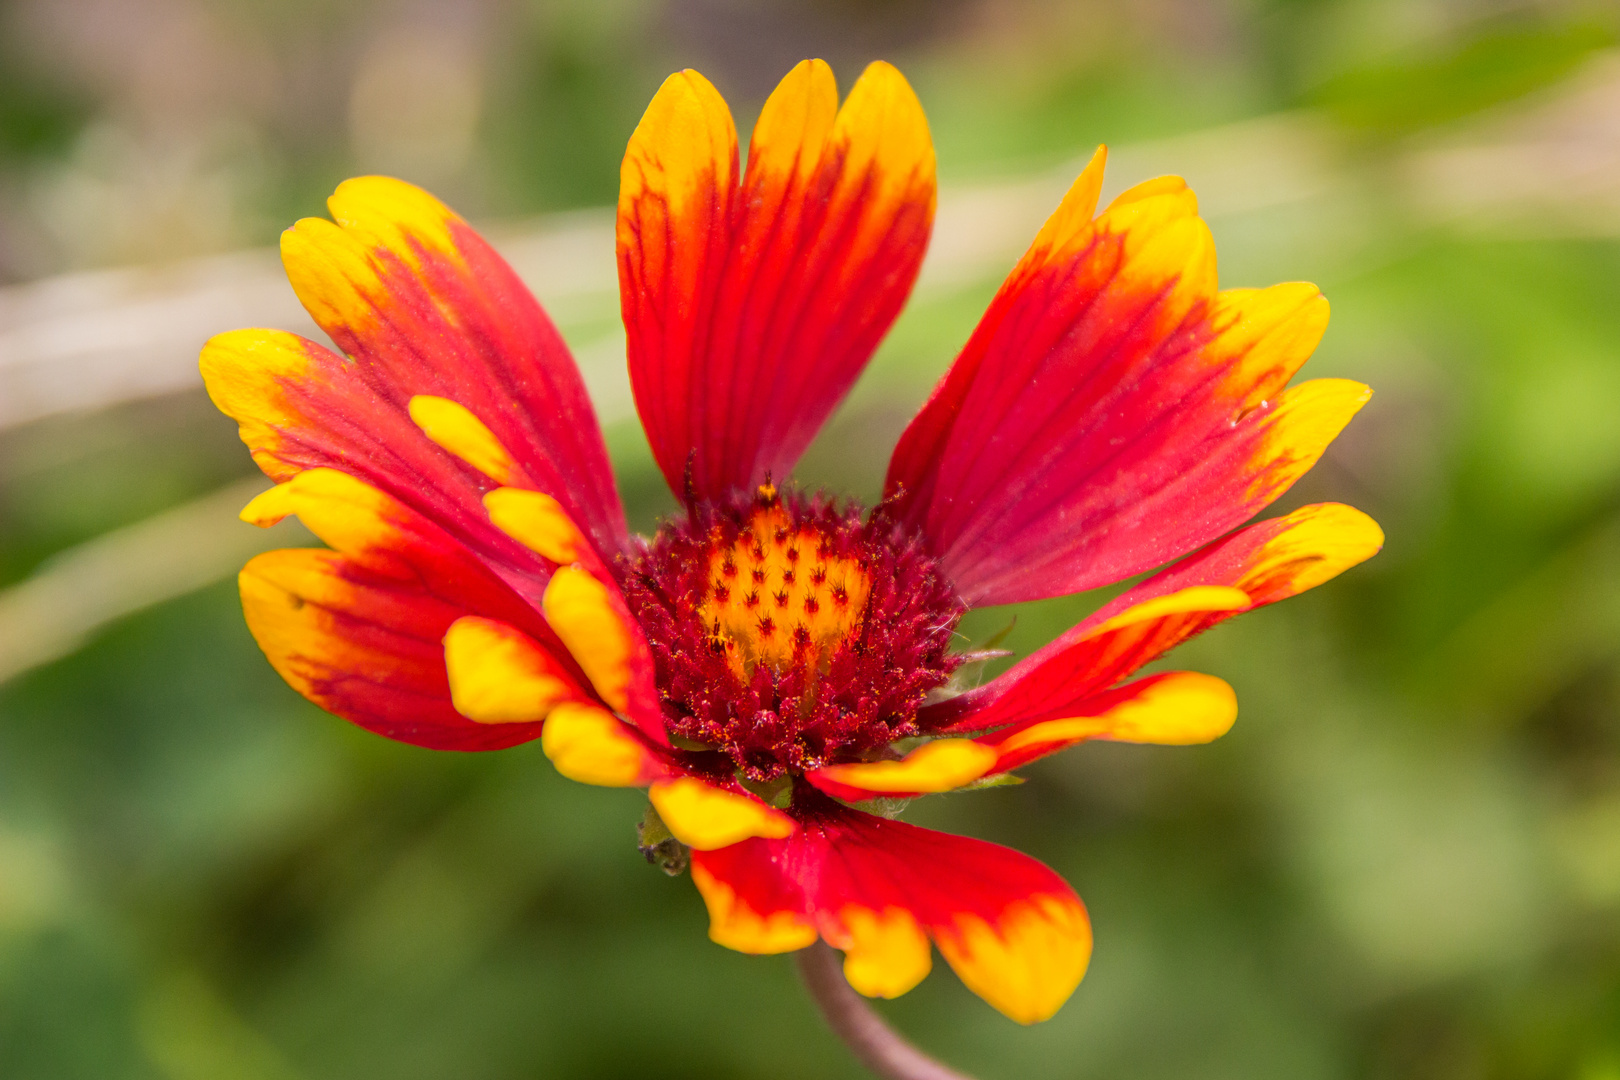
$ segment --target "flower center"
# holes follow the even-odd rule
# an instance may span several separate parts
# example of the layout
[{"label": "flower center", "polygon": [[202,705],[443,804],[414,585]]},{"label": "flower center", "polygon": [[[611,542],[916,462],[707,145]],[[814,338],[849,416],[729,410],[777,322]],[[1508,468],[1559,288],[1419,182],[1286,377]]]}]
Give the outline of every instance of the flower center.
[{"label": "flower center", "polygon": [[864,521],[858,508],[794,494],[784,497],[768,484],[728,503],[702,505],[662,528],[627,576],[626,597],[651,642],[667,726],[680,739],[722,752],[750,779],[768,781],[785,774],[861,757],[897,738],[918,734],[915,714],[928,692],[944,683],[959,662],[947,650],[963,608],[928,554],[879,515]]},{"label": "flower center", "polygon": [[763,663],[780,676],[800,664],[822,676],[829,670],[831,657],[861,630],[872,585],[858,558],[838,553],[832,538],[814,524],[796,522],[773,494],[753,511],[732,540],[719,524],[710,531],[713,544],[709,560],[709,588],[697,615],[711,630],[716,647],[724,650],[735,673],[746,679]]}]

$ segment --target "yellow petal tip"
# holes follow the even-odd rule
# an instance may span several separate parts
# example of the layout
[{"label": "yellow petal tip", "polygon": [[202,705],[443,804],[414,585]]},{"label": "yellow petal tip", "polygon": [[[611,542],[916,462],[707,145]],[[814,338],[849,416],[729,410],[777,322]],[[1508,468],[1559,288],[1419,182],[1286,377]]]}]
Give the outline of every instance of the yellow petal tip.
[{"label": "yellow petal tip", "polygon": [[665,825],[677,839],[697,850],[715,850],[754,837],[781,839],[792,834],[797,827],[791,818],[753,797],[721,789],[693,777],[683,777],[653,784],[648,796]]}]

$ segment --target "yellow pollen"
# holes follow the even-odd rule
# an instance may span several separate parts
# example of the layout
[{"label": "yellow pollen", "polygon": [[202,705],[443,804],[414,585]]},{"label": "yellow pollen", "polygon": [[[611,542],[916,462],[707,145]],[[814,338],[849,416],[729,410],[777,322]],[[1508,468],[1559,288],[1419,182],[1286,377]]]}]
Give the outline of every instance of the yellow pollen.
[{"label": "yellow pollen", "polygon": [[870,590],[870,579],[856,560],[833,554],[825,534],[810,526],[796,526],[771,491],[761,488],[762,503],[733,543],[726,544],[716,529],[710,556],[708,591],[698,612],[737,672],[747,678],[762,662],[780,674],[801,663],[824,674],[835,651],[860,628]]}]

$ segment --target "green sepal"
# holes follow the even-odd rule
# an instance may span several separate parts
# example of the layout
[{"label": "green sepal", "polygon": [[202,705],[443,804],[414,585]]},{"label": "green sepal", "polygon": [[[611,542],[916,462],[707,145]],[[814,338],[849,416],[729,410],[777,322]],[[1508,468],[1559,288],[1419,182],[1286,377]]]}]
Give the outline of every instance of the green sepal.
[{"label": "green sepal", "polygon": [[1000,773],[975,780],[955,790],[960,791],[969,791],[1006,786],[1015,786],[1025,782],[1024,778],[1015,775],[1011,773]]}]

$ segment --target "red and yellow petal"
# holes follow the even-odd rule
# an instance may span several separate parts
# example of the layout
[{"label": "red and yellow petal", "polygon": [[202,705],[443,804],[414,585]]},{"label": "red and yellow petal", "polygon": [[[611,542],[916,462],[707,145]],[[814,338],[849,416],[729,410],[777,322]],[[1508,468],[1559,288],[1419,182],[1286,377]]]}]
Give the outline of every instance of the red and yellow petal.
[{"label": "red and yellow petal", "polygon": [[1083,904],[1059,875],[1029,857],[997,845],[941,833],[828,805],[801,812],[800,830],[783,839],[750,839],[720,850],[693,853],[693,877],[709,908],[713,940],[748,953],[784,951],[809,944],[817,934],[845,952],[845,973],[854,988],[871,996],[896,996],[917,983],[929,970],[926,939],[931,939],[967,986],[1009,1017],[1026,1024],[1051,1017],[1079,984],[1090,957],[1091,933]]},{"label": "red and yellow petal", "polygon": [[1232,387],[1248,387],[1242,403],[1245,408],[1254,409],[1280,391],[1313,353],[1329,325],[1329,304],[1314,284],[1292,282],[1261,289],[1244,288],[1224,290],[1217,294],[1208,316],[1214,335],[1203,350],[1209,363],[1230,366],[1226,382]]},{"label": "red and yellow petal", "polygon": [[1126,592],[1063,635],[981,688],[922,710],[918,718],[927,729],[944,733],[984,730],[1069,713],[1174,646],[1238,612],[1269,604],[1312,588],[1376,554],[1383,544],[1383,533],[1372,519],[1351,507],[1332,503],[1311,505],[1279,518],[1260,522],[1208,546]]},{"label": "red and yellow petal", "polygon": [[980,743],[966,739],[940,739],[923,744],[897,760],[827,766],[806,774],[806,779],[826,793],[850,801],[860,801],[877,797],[907,797],[954,790],[981,778],[993,770],[997,761],[996,752]]},{"label": "red and yellow petal", "polygon": [[689,69],[670,76],[655,95],[630,140],[622,166],[616,230],[622,314],[626,331],[631,381],[639,413],[655,457],[675,491],[683,491],[684,456],[696,445],[694,409],[710,403],[700,366],[702,345],[713,318],[714,293],[730,250],[730,233],[738,195],[738,139],[729,109],[711,82]]},{"label": "red and yellow petal", "polygon": [[622,513],[595,414],[567,347],[534,297],[507,264],[463,219],[423,190],[394,178],[371,176],[344,181],[327,202],[334,222],[306,218],[283,234],[283,260],[294,288],[322,329],[384,389],[447,397],[472,411],[521,464],[527,486],[554,494],[603,551],[620,551],[625,539]]},{"label": "red and yellow petal", "polygon": [[[1065,663],[1076,671],[1085,670],[1088,693],[1108,688],[1177,644],[1218,620],[1253,608],[1252,599],[1240,588],[1222,585],[1194,585],[1173,593],[1148,598],[1096,623],[1087,619],[1085,632],[1076,636],[1065,653]],[[1045,692],[1049,701],[1067,700],[1073,684],[1069,675]],[[1032,680],[1018,696],[1023,708],[1041,700],[1041,683]]]},{"label": "red and yellow petal", "polygon": [[578,702],[564,702],[553,707],[547,716],[541,739],[542,749],[559,773],[577,782],[598,786],[621,787],[644,786],[671,774],[668,766],[638,731],[598,705]]},{"label": "red and yellow petal", "polygon": [[616,553],[627,539],[602,439],[578,372],[554,328],[518,278],[462,220],[426,193],[399,181],[368,176],[342,184],[329,202],[337,222],[306,218],[283,235],[283,258],[298,296],[349,359],[289,333],[247,329],[217,336],[204,348],[200,368],[216,404],[237,420],[256,461],[277,481],[309,468],[341,467],[430,517],[489,563],[523,594],[537,599],[548,570],[488,522],[478,499],[496,483],[547,491],[558,499],[600,550]]},{"label": "red and yellow petal", "polygon": [[936,460],[950,443],[963,408],[991,351],[987,347],[993,316],[1010,303],[1009,296],[1031,280],[1052,272],[1052,267],[1067,264],[1083,254],[1091,237],[1087,227],[1095,214],[1106,161],[1106,148],[1100,146],[1011,274],[982,319],[975,334],[904,431],[892,455],[884,489],[892,505],[918,523],[934,514],[935,489],[941,479]]},{"label": "red and yellow petal", "polygon": [[1082,626],[1103,626],[1112,623],[1124,613],[1195,588],[1234,588],[1244,591],[1255,608],[1282,600],[1320,585],[1378,553],[1385,537],[1377,523],[1360,510],[1338,503],[1310,504],[1281,517],[1259,522],[1210,545],[1120,595],[1091,616]]},{"label": "red and yellow petal", "polygon": [[559,642],[536,610],[517,595],[480,560],[435,523],[384,491],[336,469],[318,468],[303,471],[251,500],[241,513],[242,520],[261,526],[272,525],[289,515],[296,515],[310,531],[338,552],[376,575],[400,580],[467,611],[507,622],[553,648]]},{"label": "red and yellow petal", "polygon": [[446,678],[441,638],[463,611],[329,550],[291,549],[266,553],[251,560],[238,577],[247,625],[274,668],[291,686],[320,707],[360,726],[393,739],[434,749],[473,750],[499,749],[536,738],[540,723],[490,725],[469,720],[454,708]]},{"label": "red and yellow petal", "polygon": [[864,996],[891,999],[902,995],[919,984],[932,968],[930,939],[916,917],[907,909],[893,905],[879,909],[851,902],[823,922],[823,933],[829,942],[844,952],[843,974],[851,986]]},{"label": "red and yellow petal", "polygon": [[457,711],[447,675],[444,639],[455,623],[471,615],[508,629],[548,655],[556,678],[577,688],[582,677],[542,618],[465,548],[413,510],[373,487],[332,469],[306,470],[250,502],[243,518],[265,526],[293,513],[336,550],[298,549],[271,552],[253,559],[239,577],[247,625],[278,672],[296,689],[326,710],[390,738],[438,749],[495,749],[537,737],[539,721],[480,722]]},{"label": "red and yellow petal", "polygon": [[792,818],[746,792],[721,788],[693,776],[682,776],[654,783],[649,790],[649,799],[670,833],[693,849],[703,851],[722,848],[752,837],[781,838],[792,834],[796,828]]},{"label": "red and yellow petal", "polygon": [[1313,350],[1327,322],[1327,305],[1314,286],[1299,284],[1217,292],[1213,245],[1191,192],[1177,177],[1152,181],[1125,193],[1093,220],[1090,216],[1103,163],[1100,152],[1003,286],[969,343],[896,447],[886,487],[901,517],[925,533],[959,592],[972,604],[997,604],[1063,594],[1110,583],[1173,559],[1240,524],[1282,493],[1309,468],[1367,397],[1366,387],[1334,379],[1282,390]]},{"label": "red and yellow petal", "polygon": [[636,624],[616,586],[599,578],[579,564],[557,568],[541,599],[546,620],[583,670],[600,698],[616,711],[629,717],[644,733],[661,744],[667,743],[651,652],[641,628]]},{"label": "red and yellow petal", "polygon": [[407,402],[407,412],[413,422],[432,442],[466,464],[471,466],[495,482],[505,484],[522,475],[520,468],[493,432],[466,407],[450,399],[428,395],[415,395]]},{"label": "red and yellow petal", "polygon": [[795,880],[776,873],[757,873],[758,851],[753,842],[746,841],[734,846],[694,855],[690,872],[710,914],[710,939],[727,948],[754,955],[768,955],[798,950],[814,943],[819,935],[816,925],[805,912],[802,893]]},{"label": "red and yellow petal", "polygon": [[1003,773],[1090,739],[1167,745],[1195,745],[1210,742],[1228,732],[1237,716],[1236,694],[1224,680],[1193,672],[1172,672],[1151,676],[1098,695],[1059,716],[1029,719],[981,738],[980,744],[997,755],[993,764],[984,775]]},{"label": "red and yellow petal", "polygon": [[882,797],[911,797],[954,790],[984,778],[1010,771],[1040,758],[1092,739],[1170,745],[1193,745],[1212,741],[1229,731],[1237,715],[1236,697],[1230,686],[1216,677],[1190,672],[1173,672],[1152,676],[1047,713],[1035,713],[979,739],[945,738],[926,743],[899,760],[827,767],[807,774],[807,779],[825,793],[852,803]]},{"label": "red and yellow petal", "polygon": [[253,558],[238,577],[247,626],[274,668],[293,688],[324,709],[368,729],[402,741],[443,749],[487,749],[528,740],[539,733],[510,727],[495,729],[469,721],[454,710],[446,683],[439,640],[448,624],[461,615],[460,610],[382,579],[335,552],[314,550],[276,550]]},{"label": "red and yellow petal", "polygon": [[410,416],[408,399],[388,406],[359,366],[304,338],[276,330],[239,330],[215,336],[204,348],[201,363],[204,380],[217,407],[239,421],[240,434],[259,466],[275,480],[286,481],[306,470],[333,468],[349,471],[442,526],[459,542],[479,555],[519,593],[537,601],[549,571],[528,550],[489,524],[478,501],[483,490],[494,483],[483,471],[435,443]]},{"label": "red and yellow petal", "polygon": [[452,702],[460,714],[479,723],[529,723],[541,721],[558,705],[565,702],[592,703],[561,658],[516,628],[500,621],[476,616],[463,616],[451,624],[443,638],[444,660]]},{"label": "red and yellow petal", "polygon": [[694,71],[679,72],[664,83],[631,140],[621,172],[618,230],[621,293],[635,397],[656,459],[673,489],[709,499],[786,474],[855,379],[910,293],[931,228],[935,201],[934,155],[922,109],[902,76],[888,64],[871,64],[840,109],[832,73],[822,61],[805,61],[786,76],[764,106],[749,148],[747,172],[738,180],[737,136],[728,108],[712,86]]},{"label": "red and yellow petal", "polygon": [[515,488],[501,487],[486,493],[483,502],[492,524],[552,564],[567,565],[592,558],[595,554],[588,542],[557,500],[541,492]]},{"label": "red and yellow petal", "polygon": [[603,701],[635,722],[660,745],[667,745],[649,648],[644,635],[631,616],[623,596],[608,567],[557,500],[541,492],[501,486],[485,494],[483,501],[493,525],[556,567],[541,600],[548,619]]},{"label": "red and yellow petal", "polygon": [[950,926],[933,929],[933,937],[942,954],[967,987],[1014,1020],[1025,1025],[1050,1018],[1077,987],[1089,961],[1091,938],[1089,918],[1076,897],[1049,893],[1038,893],[1005,905],[992,920],[972,910],[959,913]]}]

